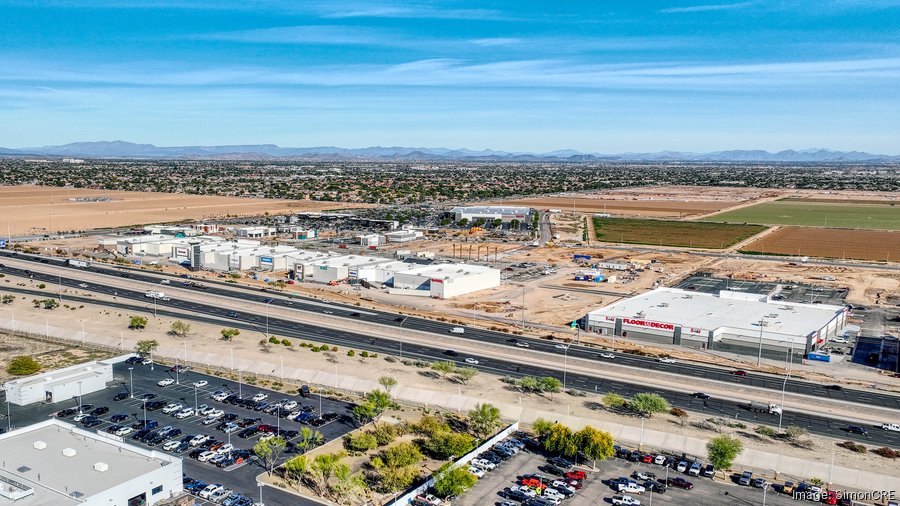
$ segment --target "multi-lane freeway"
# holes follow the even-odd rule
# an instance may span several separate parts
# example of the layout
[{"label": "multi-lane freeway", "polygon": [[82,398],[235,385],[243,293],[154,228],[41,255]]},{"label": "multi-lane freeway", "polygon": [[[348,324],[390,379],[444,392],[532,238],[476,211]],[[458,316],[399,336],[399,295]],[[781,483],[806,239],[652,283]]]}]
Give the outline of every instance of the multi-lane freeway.
[{"label": "multi-lane freeway", "polygon": [[[226,318],[231,326],[263,332],[266,325],[269,332],[288,337],[317,341],[395,355],[407,358],[431,361],[448,359],[444,346],[426,346],[416,343],[369,336],[336,328],[297,323],[288,319],[260,314],[258,306],[240,309],[212,304],[174,299],[158,302],[158,313],[165,316],[183,317],[182,311],[193,313],[192,320],[220,324]],[[735,400],[715,398],[704,400],[693,397],[691,391],[649,388],[637,379],[634,383],[607,379],[571,372],[566,375],[567,387],[596,392],[616,392],[626,396],[649,391],[661,394],[675,406],[694,411],[750,423],[778,425],[778,416],[747,411]],[[247,301],[274,304],[303,311],[330,312],[332,316],[419,330],[446,333],[455,325],[319,301],[275,298],[269,294],[228,290],[211,286],[205,291]],[[143,291],[111,287],[77,278],[77,270],[53,275],[6,265],[3,272],[42,281],[117,296],[117,301],[102,302],[91,298],[66,295],[69,300],[106,305],[123,309],[148,308]],[[900,445],[900,434],[873,428],[868,437],[848,433],[844,430],[850,422],[808,413],[786,411],[781,422],[783,426],[800,425],[813,433],[839,438],[847,438],[895,446]],[[664,364],[642,358],[619,354],[617,360],[641,369],[655,369],[701,377],[722,380],[780,390],[784,380],[777,378],[770,380],[764,375],[735,376],[726,371],[687,364]],[[808,382],[787,382],[801,393],[837,397],[854,402],[898,408],[898,398],[889,394],[846,389],[839,391],[826,390]],[[514,377],[529,376],[552,376],[562,379],[562,373],[558,369],[508,360],[479,358],[477,368],[485,372]],[[461,337],[507,345],[509,335],[470,328]],[[530,349],[554,353],[567,353],[552,343],[536,339],[527,339]],[[596,358],[597,352],[581,346],[571,346],[567,352],[573,357]],[[127,276],[132,279],[157,283],[161,278],[128,272]],[[91,267],[91,271],[119,276],[121,272],[105,267]],[[7,290],[25,292],[46,297],[47,292],[5,286]],[[137,306],[129,300],[139,301]]]}]

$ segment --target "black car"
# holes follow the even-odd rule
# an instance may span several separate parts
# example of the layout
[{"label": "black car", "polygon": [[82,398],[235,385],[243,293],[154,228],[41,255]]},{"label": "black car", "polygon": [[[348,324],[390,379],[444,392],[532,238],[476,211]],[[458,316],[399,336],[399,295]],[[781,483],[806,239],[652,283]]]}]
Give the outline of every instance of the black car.
[{"label": "black car", "polygon": [[238,437],[245,439],[253,436],[258,432],[256,426],[252,426],[244,429],[239,432],[238,433]]},{"label": "black car", "polygon": [[269,403],[268,403],[264,401],[260,401],[254,405],[252,409],[255,411],[263,411],[267,408],[269,407]]},{"label": "black car", "polygon": [[458,352],[457,352],[453,350],[445,350],[443,353],[444,355],[456,357],[457,356],[459,356]]},{"label": "black car", "polygon": [[232,311],[228,311],[226,314],[227,317],[236,317],[238,316],[236,312]]},{"label": "black car", "polygon": [[101,416],[109,412],[110,411],[108,407],[102,406],[94,409],[89,413],[92,415],[97,416]]},{"label": "black car", "polygon": [[321,415],[321,418],[327,421],[333,421],[338,419],[340,415],[334,412],[326,412]]},{"label": "black car", "polygon": [[863,435],[867,436],[868,432],[866,428],[859,426],[855,426],[851,425],[846,428],[846,431],[850,433]]},{"label": "black car", "polygon": [[64,418],[72,416],[79,412],[77,408],[67,408],[57,412],[56,416],[62,418]]},{"label": "black car", "polygon": [[693,397],[703,400],[707,400],[710,399],[710,395],[701,392],[697,392],[692,394],[692,398]]},{"label": "black car", "polygon": [[558,457],[548,458],[548,463],[563,468],[569,468],[573,466],[573,463],[564,458]]},{"label": "black car", "polygon": [[547,473],[558,476],[563,476],[567,471],[564,469],[552,464],[547,464],[539,467],[538,469]]},{"label": "black car", "polygon": [[513,490],[506,488],[500,492],[501,496],[507,499],[511,499],[516,501],[523,502],[530,498],[523,492],[517,490]]},{"label": "black car", "polygon": [[152,393],[146,393],[141,396],[141,399],[146,400],[151,400],[156,398],[157,396],[156,394]]},{"label": "black car", "polygon": [[287,440],[293,439],[299,435],[299,432],[295,430],[283,430],[279,432],[279,435],[283,438]]},{"label": "black car", "polygon": [[825,389],[837,391],[842,391],[843,389],[842,385],[832,384],[824,387]]},{"label": "black car", "polygon": [[661,482],[652,480],[647,480],[643,485],[647,491],[651,491],[654,493],[662,494],[667,490],[667,486]]},{"label": "black car", "polygon": [[88,417],[84,419],[83,418],[82,423],[83,427],[88,428],[94,427],[103,423],[102,419],[95,417]]},{"label": "black car", "polygon": [[235,420],[239,417],[237,414],[233,413],[227,413],[223,416],[222,420],[226,422],[230,422]]},{"label": "black car", "polygon": [[127,420],[129,417],[129,415],[122,413],[117,413],[119,414],[115,414],[110,417],[110,421],[114,423],[118,423]]},{"label": "black car", "polygon": [[310,390],[308,385],[302,385],[299,390],[299,393],[302,397],[307,398],[310,396]]},{"label": "black car", "polygon": [[129,397],[129,394],[126,392],[122,392],[117,394],[113,397],[114,402],[115,401],[120,401],[125,399]]},{"label": "black car", "polygon": [[136,364],[141,363],[142,359],[141,357],[133,356],[125,360],[125,363],[130,364]]},{"label": "black car", "polygon": [[166,406],[169,402],[161,400],[159,401],[154,401],[146,403],[146,409],[149,411],[155,411],[160,409]]},{"label": "black car", "polygon": [[80,406],[81,412],[89,412],[89,411],[94,409],[94,405],[92,404],[83,404]]},{"label": "black car", "polygon": [[356,312],[350,313],[349,317],[359,317],[361,316],[360,313]]}]

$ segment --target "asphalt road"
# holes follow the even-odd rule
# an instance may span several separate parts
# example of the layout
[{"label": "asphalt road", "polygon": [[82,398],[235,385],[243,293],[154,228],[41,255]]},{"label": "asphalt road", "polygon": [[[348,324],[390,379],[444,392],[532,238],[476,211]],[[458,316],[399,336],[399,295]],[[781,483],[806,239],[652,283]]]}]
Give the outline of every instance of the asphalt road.
[{"label": "asphalt road", "polygon": [[[746,376],[735,376],[734,370],[692,363],[667,364],[658,362],[653,358],[624,353],[616,353],[616,365],[633,367],[642,371],[659,371],[683,375],[692,378],[699,378],[774,390],[780,393],[783,387],[786,392],[900,410],[900,396],[882,392],[845,388],[838,390],[828,389],[826,385],[789,378],[785,384],[785,377],[748,372]],[[364,310],[352,306],[297,297],[287,298],[282,294],[244,290],[204,282],[206,289],[186,288],[191,290],[229,297],[240,300],[262,303],[271,299],[271,304],[296,310],[322,314],[331,311],[334,317],[355,318],[369,323],[446,335],[452,328],[460,325],[369,309]],[[567,353],[570,357],[604,362],[597,350],[587,346],[573,345],[567,350],[556,348],[558,344],[548,340],[525,337],[514,337],[505,333],[465,326],[465,333],[454,337],[514,347],[514,340],[528,343],[530,350],[561,354]],[[172,297],[171,301],[158,303],[159,307],[168,306],[200,311],[199,304],[177,300],[177,289],[174,293],[170,288],[183,288],[182,278],[171,278],[171,286],[159,285],[159,277],[145,274],[139,271],[126,271],[129,279],[152,283]],[[239,319],[265,326],[265,317],[254,312],[238,312]],[[119,277],[123,272],[110,267],[94,265],[87,269],[93,272]],[[91,290],[109,293],[117,290],[89,283]],[[330,328],[307,326],[312,331],[325,335],[333,332]],[[63,285],[76,286],[80,280],[63,278]],[[34,274],[49,283],[58,281],[56,277]],[[214,308],[213,314],[224,314],[228,309]],[[51,264],[60,265],[60,260],[50,259]],[[139,299],[150,302],[139,292]],[[79,268],[67,267],[76,273]],[[28,254],[18,258],[29,258]],[[118,290],[124,297],[125,291]],[[10,252],[0,252],[1,256]],[[13,272],[17,271],[7,266]]]},{"label": "asphalt road", "polygon": [[[109,418],[118,413],[129,415],[129,420],[120,423],[129,425],[144,418],[143,404],[139,397],[146,393],[157,394],[156,400],[176,401],[193,408],[195,402],[193,382],[206,379],[210,385],[197,389],[197,403],[210,405],[243,418],[261,418],[260,422],[298,431],[303,427],[298,422],[277,418],[271,415],[213,401],[209,396],[212,391],[223,390],[235,393],[241,392],[245,399],[261,391],[269,395],[268,401],[287,398],[315,408],[317,413],[332,411],[343,415],[349,412],[350,403],[314,396],[307,398],[266,390],[237,382],[193,372],[178,375],[179,383],[165,387],[156,386],[160,379],[176,376],[167,367],[158,365],[153,367],[121,363],[114,365],[114,381],[104,390],[83,396],[83,403],[109,407],[110,411],[100,417],[104,423],[90,430],[103,431],[112,424]],[[190,477],[210,483],[218,483],[257,500],[260,492],[255,477],[266,470],[257,461],[226,471],[188,457],[188,452],[181,454],[167,453],[181,457],[183,461],[183,472]],[[10,420],[0,420],[0,425],[5,429],[8,421],[14,426],[23,426],[43,420],[64,408],[79,406],[77,400],[71,399],[48,405],[41,403],[25,406],[11,406]],[[205,426],[200,423],[203,417],[193,416],[180,420],[159,411],[146,411],[146,419],[158,421],[160,427],[170,425],[184,431],[174,439],[180,439],[189,434],[206,434],[221,441],[229,442],[228,436],[214,429],[215,424]],[[270,487],[263,487],[263,498],[266,506],[318,505],[319,503],[298,497]],[[322,433],[326,441],[337,439],[355,428],[350,422],[339,420],[314,429]],[[229,440],[237,449],[251,449],[260,435],[245,439],[239,438],[235,432]],[[112,397],[119,392],[130,392],[132,384],[135,397],[113,402]],[[126,443],[148,447],[125,435]],[[286,453],[279,460],[280,464],[297,453]],[[153,449],[162,451],[161,445]],[[70,417],[66,422],[73,423]]]},{"label": "asphalt road", "polygon": [[[197,321],[221,324],[223,318],[232,320],[230,326],[262,332],[264,324],[270,334],[315,341],[359,349],[363,348],[383,354],[400,355],[401,341],[367,336],[357,333],[305,324],[300,326],[289,320],[259,315],[259,309],[234,311],[235,317],[228,317],[229,308],[174,299],[159,305],[158,314],[182,318],[182,314],[169,311],[169,307],[198,314],[190,319]],[[778,416],[748,411],[734,400],[714,398],[704,401],[692,396],[692,391],[669,389],[652,389],[640,383],[639,377],[633,383],[572,373],[567,373],[565,377],[567,387],[596,393],[615,392],[627,397],[642,392],[653,392],[662,395],[674,406],[692,411],[743,422],[749,425],[761,424],[778,426]],[[885,431],[872,427],[869,436],[846,433],[847,422],[810,413],[785,411],[781,426],[797,425],[806,428],[810,433],[844,439],[852,439],[873,444],[900,446],[900,433]],[[527,376],[552,376],[562,380],[564,375],[560,370],[513,362],[478,357],[480,363],[475,367],[482,371],[502,376],[518,377]],[[149,310],[143,292],[131,290],[115,289],[90,283],[82,289],[106,293],[116,292],[118,298],[126,301],[104,303],[85,298],[67,296],[68,300],[81,301],[129,310]],[[466,356],[451,357],[445,354],[446,349],[411,343],[402,344],[403,358],[430,361],[453,359],[461,363]],[[342,312],[344,317],[356,313],[367,321],[376,313],[331,305],[336,315]],[[33,273],[34,279],[48,283],[60,282],[55,276]],[[62,286],[76,286],[82,281],[62,278]],[[555,402],[570,404],[574,399],[560,395],[555,398]],[[685,366],[679,364],[659,364],[664,366],[676,368]],[[140,301],[140,305],[135,305],[127,299]],[[321,307],[330,307],[326,303],[316,302]],[[774,399],[764,398],[760,401],[770,402]],[[49,294],[45,291],[39,294],[45,297]],[[18,269],[15,274],[25,274]],[[735,377],[744,380],[748,377]],[[26,291],[33,294],[37,291]]]}]

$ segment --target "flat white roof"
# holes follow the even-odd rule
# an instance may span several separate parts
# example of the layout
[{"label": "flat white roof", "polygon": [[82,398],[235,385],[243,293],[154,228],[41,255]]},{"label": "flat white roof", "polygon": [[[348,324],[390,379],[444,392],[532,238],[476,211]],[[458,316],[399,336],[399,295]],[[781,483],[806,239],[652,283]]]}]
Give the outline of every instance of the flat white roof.
[{"label": "flat white roof", "polygon": [[724,291],[719,295],[702,293],[665,287],[661,287],[646,293],[588,312],[589,319],[598,320],[606,316],[636,319],[653,322],[677,324],[686,327],[710,330],[726,327],[759,334],[759,321],[764,320],[764,332],[803,337],[826,326],[838,314],[846,309],[840,306],[767,301],[765,295],[753,296]]},{"label": "flat white roof", "polygon": [[321,265],[339,267],[337,266],[355,267],[369,265],[375,265],[392,261],[392,259],[384,257],[353,255],[332,257],[313,262],[314,265]]},{"label": "flat white roof", "polygon": [[398,272],[401,274],[409,274],[418,275],[431,278],[446,279],[456,279],[463,278],[467,276],[482,274],[488,272],[498,270],[488,267],[479,265],[459,263],[461,264],[441,263],[443,264],[435,264],[419,266],[414,268]]},{"label": "flat white roof", "polygon": [[60,369],[40,373],[22,378],[15,379],[4,383],[4,389],[8,389],[11,385],[25,386],[37,383],[57,384],[61,382],[72,381],[98,374],[98,369],[102,367],[107,367],[108,364],[95,361],[79,364]]},{"label": "flat white roof", "polygon": [[458,212],[470,214],[526,214],[530,213],[531,207],[499,206],[469,206],[467,207],[456,207],[451,210],[451,212],[458,213]]},{"label": "flat white roof", "polygon": [[[79,504],[87,498],[123,483],[147,474],[163,466],[177,464],[179,459],[169,456],[164,453],[135,447],[76,427],[56,419],[51,419],[0,435],[0,453],[3,457],[0,469],[0,481],[4,478],[12,481],[23,487],[33,489],[33,494],[14,503],[30,506]],[[106,464],[108,468],[101,473],[93,468],[99,462]],[[6,502],[0,497],[0,506]]]}]

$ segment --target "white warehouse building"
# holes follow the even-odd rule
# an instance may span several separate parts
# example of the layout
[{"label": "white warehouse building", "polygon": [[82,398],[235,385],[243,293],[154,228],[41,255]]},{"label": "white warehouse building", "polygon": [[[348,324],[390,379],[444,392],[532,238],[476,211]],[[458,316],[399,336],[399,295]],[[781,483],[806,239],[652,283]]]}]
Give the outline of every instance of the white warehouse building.
[{"label": "white warehouse building", "polygon": [[182,495],[182,460],[161,451],[143,449],[123,442],[122,438],[104,433],[88,431],[56,419],[50,419],[0,435],[0,453],[3,457],[0,466],[0,505],[31,506],[132,506],[152,505]]},{"label": "white warehouse building", "polygon": [[766,356],[783,360],[790,350],[804,354],[815,351],[830,339],[838,335],[847,323],[847,309],[842,306],[795,303],[771,300],[765,295],[725,291],[712,294],[662,287],[590,312],[583,321],[583,329],[603,335],[754,355],[761,353]]},{"label": "white warehouse building", "polygon": [[500,285],[500,270],[484,266],[469,264],[454,264],[445,263],[420,266],[395,273],[393,283],[395,290],[391,293],[400,293],[412,291],[419,291],[428,294],[431,298],[447,299],[477,291],[496,287]]},{"label": "white warehouse building", "polygon": [[487,221],[492,221],[496,219],[500,219],[505,223],[516,220],[524,223],[530,221],[531,212],[531,208],[527,207],[487,206],[479,206],[475,207],[457,207],[450,210],[455,216],[456,221],[464,219],[471,221],[479,219],[483,219]]},{"label": "white warehouse building", "polygon": [[94,361],[20,378],[6,382],[3,386],[7,399],[10,403],[23,406],[39,402],[53,403],[68,400],[105,389],[107,384],[113,380],[113,368],[111,362],[101,362]]}]

